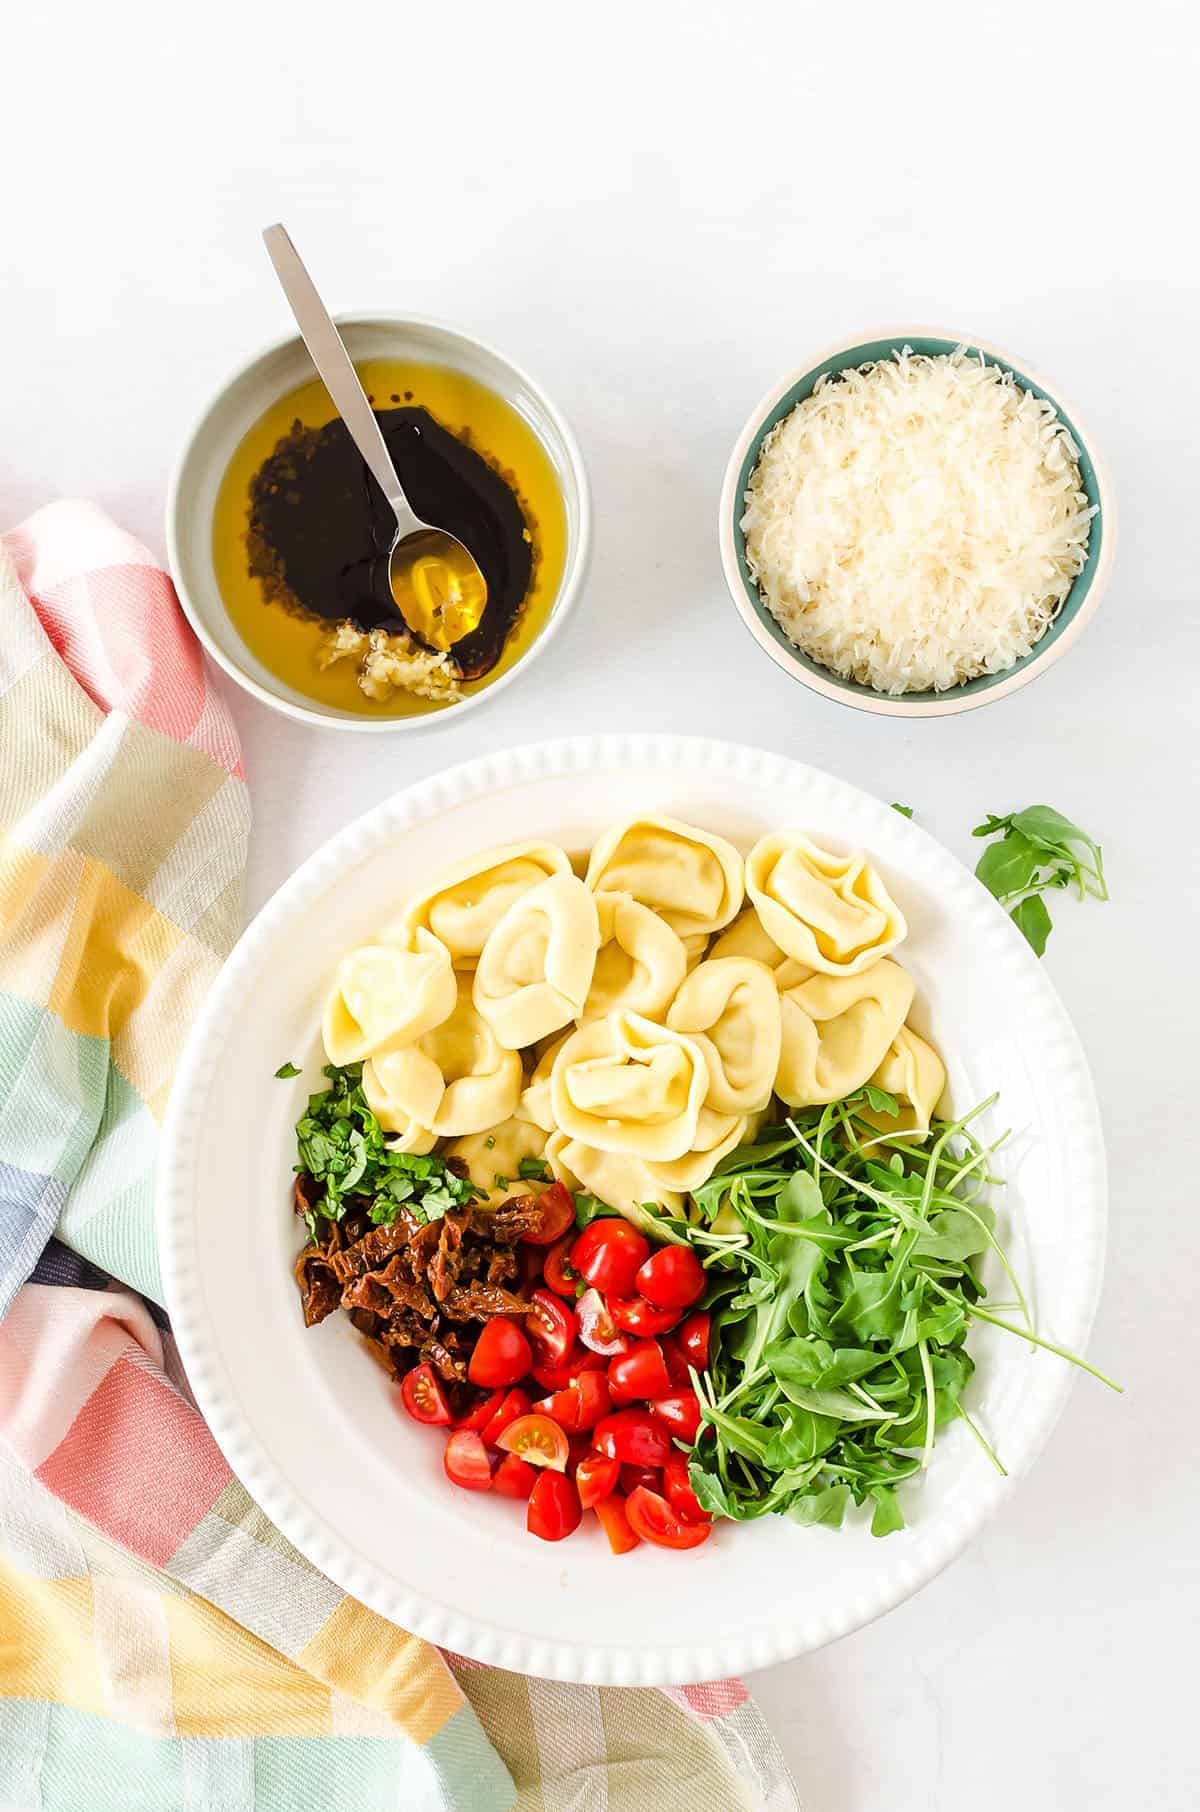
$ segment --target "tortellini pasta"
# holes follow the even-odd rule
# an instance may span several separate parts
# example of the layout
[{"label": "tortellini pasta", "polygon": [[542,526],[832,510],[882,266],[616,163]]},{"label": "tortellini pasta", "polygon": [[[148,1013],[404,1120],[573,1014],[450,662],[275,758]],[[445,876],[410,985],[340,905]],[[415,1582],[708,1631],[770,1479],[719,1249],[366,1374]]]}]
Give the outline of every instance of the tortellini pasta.
[{"label": "tortellini pasta", "polygon": [[645,1161],[630,1154],[605,1152],[557,1131],[546,1142],[545,1157],[555,1177],[572,1189],[586,1191],[635,1222],[643,1222],[642,1207],[647,1203],[657,1205],[666,1215],[677,1216],[683,1213],[683,1195],[676,1190],[666,1187]]},{"label": "tortellini pasta", "polygon": [[582,881],[569,873],[553,875],[519,896],[495,924],[480,954],[473,985],[474,1007],[491,1027],[499,1043],[508,1050],[521,1050],[562,1028],[581,1014],[591,985],[600,939],[596,900]]},{"label": "tortellini pasta", "polygon": [[663,1012],[683,981],[688,966],[684,942],[657,913],[628,894],[608,891],[595,894],[600,940],[592,981],[581,1016],[586,1019],[602,1017],[621,1008],[653,1017]]},{"label": "tortellini pasta", "polygon": [[455,1005],[457,990],[448,949],[426,929],[417,929],[409,946],[385,943],[360,945],[341,959],[323,1017],[323,1040],[330,1063],[342,1066],[407,1044],[449,1016]]},{"label": "tortellini pasta", "polygon": [[[386,1110],[392,1124],[400,1125],[406,1115],[409,1122],[425,1125],[438,1137],[459,1136],[484,1130],[512,1116],[518,1104],[524,1077],[519,1053],[503,1049],[472,1003],[469,979],[461,978],[454,1010],[446,1020],[423,1035],[415,1045],[373,1063],[371,1086],[386,1097]],[[384,1125],[390,1122],[371,1102]],[[364,1069],[364,1088],[367,1092],[367,1073]]]},{"label": "tortellini pasta", "polygon": [[455,969],[473,969],[492,930],[516,899],[551,875],[571,873],[568,856],[555,845],[543,842],[528,842],[500,847],[463,860],[442,873],[433,886],[407,905],[400,920],[401,941],[408,941],[420,927],[432,932],[449,950]]},{"label": "tortellini pasta", "polygon": [[709,933],[694,933],[686,936],[682,940],[685,952],[686,970],[689,975],[705,958],[710,940]]},{"label": "tortellini pasta", "polygon": [[465,1164],[469,1180],[483,1191],[494,1207],[516,1196],[537,1192],[541,1184],[520,1177],[521,1161],[543,1158],[547,1134],[534,1123],[513,1117],[482,1131],[452,1140],[445,1148],[445,1157],[457,1159]]},{"label": "tortellini pasta", "polygon": [[549,1043],[540,1056],[521,1094],[516,1112],[519,1118],[530,1121],[548,1134],[554,1130],[554,1120],[551,1102],[550,1081],[554,1062],[559,1051],[574,1031],[568,1031]]},{"label": "tortellini pasta", "polygon": [[743,859],[729,842],[720,837],[666,817],[639,819],[614,827],[602,835],[593,847],[586,878],[593,891],[626,892],[659,914],[682,937],[711,933],[732,921],[744,899]]},{"label": "tortellini pasta", "polygon": [[709,1089],[708,1065],[698,1042],[629,1011],[619,1011],[602,1020],[587,1023],[567,1040],[555,1059],[551,1076],[551,1104],[556,1127],[587,1145],[660,1163],[681,1157],[692,1148],[700,1111]]},{"label": "tortellini pasta", "polygon": [[897,964],[885,958],[861,974],[837,977],[808,971],[798,964],[791,965],[797,979],[779,994],[782,1016],[782,1041],[775,1090],[790,1108],[828,1103],[853,1092],[871,1078],[906,1019],[915,992],[911,977]]},{"label": "tortellini pasta", "polygon": [[394,1135],[388,1142],[392,1149],[423,1154],[432,1149],[437,1136],[431,1129],[445,1090],[444,1078],[438,1065],[415,1045],[365,1061],[361,1085],[367,1102],[385,1130]]},{"label": "tortellini pasta", "polygon": [[704,960],[685,980],[667,1014],[667,1027],[699,1038],[709,1064],[709,1087],[705,1105],[717,1115],[742,1115],[763,1108],[768,1102],[779,1066],[782,1034],[780,999],[771,970],[749,958],[729,957]]},{"label": "tortellini pasta", "polygon": [[705,1106],[701,1111],[698,1121],[694,1147],[691,1151],[673,1162],[650,1165],[650,1173],[657,1184],[671,1191],[685,1193],[696,1189],[709,1179],[721,1158],[745,1140],[751,1121],[748,1115],[722,1115]]},{"label": "tortellini pasta", "polygon": [[744,910],[732,924],[714,940],[708,953],[710,960],[743,957],[760,962],[774,971],[791,959],[766,932],[755,908],[751,906]]},{"label": "tortellini pasta", "polygon": [[860,973],[896,947],[908,933],[906,923],[875,869],[861,852],[842,857],[821,849],[799,833],[779,832],[763,836],[751,851],[746,870],[747,889],[767,933],[791,958],[833,976]]},{"label": "tortellini pasta", "polygon": [[902,1108],[898,1117],[866,1109],[862,1115],[880,1130],[896,1134],[926,1134],[946,1085],[946,1072],[940,1056],[932,1046],[906,1025],[900,1029],[870,1081],[896,1098]]}]

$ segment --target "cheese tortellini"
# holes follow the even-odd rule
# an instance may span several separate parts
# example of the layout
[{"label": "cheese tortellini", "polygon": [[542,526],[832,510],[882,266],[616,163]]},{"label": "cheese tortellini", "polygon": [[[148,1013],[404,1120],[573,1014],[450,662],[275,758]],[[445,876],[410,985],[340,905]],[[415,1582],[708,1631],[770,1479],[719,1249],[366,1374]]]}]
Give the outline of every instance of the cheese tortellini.
[{"label": "cheese tortellini", "polygon": [[521,1177],[521,1162],[544,1157],[547,1135],[541,1128],[526,1119],[510,1118],[485,1130],[451,1140],[445,1149],[445,1157],[457,1159],[465,1165],[468,1177],[495,1206],[539,1187],[537,1183]]},{"label": "cheese tortellini", "polygon": [[696,1189],[709,1179],[721,1158],[743,1141],[748,1135],[752,1117],[745,1115],[721,1115],[707,1106],[700,1111],[693,1149],[681,1158],[672,1162],[655,1164],[648,1167],[657,1189],[685,1193]]},{"label": "cheese tortellini", "polygon": [[367,944],[354,949],[341,959],[323,1017],[323,1040],[330,1063],[342,1066],[405,1045],[449,1016],[455,1005],[457,991],[448,949],[427,930],[418,929],[408,947],[387,943]]},{"label": "cheese tortellini", "polygon": [[480,953],[473,984],[473,1003],[504,1048],[516,1051],[532,1045],[564,1027],[581,1014],[591,986],[600,939],[596,900],[583,882],[570,873],[554,875],[520,895],[496,923]]},{"label": "cheese tortellini", "polygon": [[530,842],[500,847],[461,861],[442,873],[432,887],[406,906],[400,922],[402,939],[409,940],[421,927],[435,935],[449,950],[455,969],[473,969],[492,930],[516,899],[552,875],[570,873],[569,859],[563,850],[550,843]]},{"label": "cheese tortellini", "polygon": [[503,1049],[472,1003],[469,979],[460,980],[454,1012],[409,1047],[379,1057],[364,1066],[363,1091],[384,1127],[404,1135],[421,1126],[440,1138],[480,1132],[510,1117],[517,1107],[524,1077],[519,1053]]},{"label": "cheese tortellini", "polygon": [[636,1222],[642,1218],[640,1211],[644,1204],[654,1204],[671,1216],[683,1215],[683,1194],[663,1184],[658,1175],[643,1159],[626,1153],[605,1152],[556,1130],[546,1143],[545,1157],[555,1177],[574,1190],[584,1190]]},{"label": "cheese tortellini", "polygon": [[812,968],[835,976],[859,973],[893,950],[905,937],[908,926],[877,873],[861,852],[841,857],[825,851],[798,833],[779,832],[760,837],[747,860],[746,886],[766,933],[787,955]]},{"label": "cheese tortellini", "polygon": [[855,1091],[870,1079],[902,1026],[912,1003],[915,988],[911,978],[897,963],[883,959],[861,974],[836,977],[805,970],[799,963],[787,966],[796,979],[779,993],[782,1015],[782,1039],[775,1091],[792,1108],[829,1103]]},{"label": "cheese tortellini", "polygon": [[653,1017],[663,1013],[683,981],[688,966],[685,944],[659,914],[627,894],[608,891],[595,894],[600,940],[590,989],[581,1016],[586,1019],[600,1018],[621,1008]]},{"label": "cheese tortellini", "polygon": [[901,1110],[898,1117],[866,1109],[862,1116],[882,1131],[898,1134],[923,1134],[929,1131],[932,1118],[946,1086],[946,1072],[938,1051],[906,1025],[900,1029],[870,1081],[896,1098]]},{"label": "cheese tortellini", "polygon": [[743,957],[759,962],[774,971],[790,959],[766,932],[755,908],[751,906],[744,910],[732,924],[714,940],[708,953],[710,960],[738,957]]},{"label": "cheese tortellini", "polygon": [[766,1107],[779,1065],[782,1034],[780,999],[773,975],[764,965],[749,958],[728,957],[706,959],[686,978],[667,1014],[667,1027],[696,1037],[708,1060],[709,1082],[706,1106],[718,1115],[742,1115]]},{"label": "cheese tortellini", "polygon": [[593,847],[586,878],[592,890],[626,892],[659,914],[682,937],[711,933],[732,921],[744,899],[744,871],[741,856],[725,839],[666,817],[640,819],[615,827],[602,835]]},{"label": "cheese tortellini", "polygon": [[700,1112],[709,1088],[709,1068],[698,1042],[629,1011],[618,1011],[605,1019],[587,1023],[564,1044],[554,1062],[551,1077],[551,1103],[556,1127],[576,1139],[600,1149],[662,1162],[680,1158],[692,1148]]}]

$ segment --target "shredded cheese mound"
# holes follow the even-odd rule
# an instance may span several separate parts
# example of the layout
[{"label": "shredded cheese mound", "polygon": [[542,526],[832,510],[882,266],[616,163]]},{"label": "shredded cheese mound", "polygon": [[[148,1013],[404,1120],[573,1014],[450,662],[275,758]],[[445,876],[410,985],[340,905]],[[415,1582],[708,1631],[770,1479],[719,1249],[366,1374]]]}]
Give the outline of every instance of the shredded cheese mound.
[{"label": "shredded cheese mound", "polygon": [[997,367],[959,347],[951,355],[917,355],[907,346],[888,359],[820,378],[813,392],[768,433],[749,483],[742,520],[747,562],[764,601],[795,645],[826,668],[890,695],[950,688],[976,676],[1004,671],[1032,649],[1054,619],[1085,562],[1092,514],[1081,484],[1077,449],[1053,408]]},{"label": "shredded cheese mound", "polygon": [[366,634],[348,619],[332,627],[318,654],[319,665],[325,669],[343,658],[358,661],[358,685],[367,697],[383,702],[394,691],[404,691],[419,697],[451,703],[462,700],[461,671],[451,655],[424,649],[405,633],[391,634],[379,627]]}]

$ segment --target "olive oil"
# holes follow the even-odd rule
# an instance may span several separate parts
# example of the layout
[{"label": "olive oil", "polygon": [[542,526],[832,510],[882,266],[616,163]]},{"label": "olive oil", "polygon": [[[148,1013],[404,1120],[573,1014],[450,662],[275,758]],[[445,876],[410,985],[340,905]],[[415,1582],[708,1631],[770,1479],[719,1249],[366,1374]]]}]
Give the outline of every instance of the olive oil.
[{"label": "olive oil", "polygon": [[[249,649],[265,667],[306,697],[341,710],[377,717],[405,716],[452,708],[445,701],[394,690],[381,700],[364,694],[352,658],[322,666],[335,624],[350,618],[361,629],[400,630],[386,586],[386,555],[393,530],[362,460],[348,443],[325,387],[316,379],[282,398],[257,421],[237,448],[223,477],[214,510],[213,553],[217,580],[228,614]],[[417,512],[463,538],[489,578],[489,603],[479,630],[458,645],[466,695],[478,691],[512,666],[543,628],[562,578],[566,553],[566,515],[551,462],[530,426],[498,395],[464,375],[445,368],[374,359],[356,366]],[[442,520],[438,508],[459,519]]]}]

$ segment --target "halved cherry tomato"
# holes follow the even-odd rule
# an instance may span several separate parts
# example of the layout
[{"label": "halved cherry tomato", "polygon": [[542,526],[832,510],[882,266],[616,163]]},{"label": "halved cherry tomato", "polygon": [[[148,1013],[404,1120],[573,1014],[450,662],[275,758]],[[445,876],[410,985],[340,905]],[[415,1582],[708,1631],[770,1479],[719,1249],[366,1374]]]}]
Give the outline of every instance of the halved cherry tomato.
[{"label": "halved cherry tomato", "polygon": [[544,1414],[532,1413],[517,1419],[504,1430],[496,1443],[503,1451],[516,1454],[535,1467],[549,1468],[561,1472],[565,1470],[569,1452],[567,1437],[561,1426]]},{"label": "halved cherry tomato", "polygon": [[593,1507],[607,1537],[611,1552],[616,1555],[627,1553],[639,1544],[641,1538],[633,1531],[627,1516],[625,1501],[619,1494],[612,1494],[596,1502]]},{"label": "halved cherry tomato", "polygon": [[555,1365],[534,1364],[531,1369],[532,1378],[546,1391],[563,1390],[576,1381],[582,1373],[590,1370],[605,1371],[607,1363],[603,1356],[591,1352],[579,1345],[561,1364]]},{"label": "halved cherry tomato", "polygon": [[555,1181],[537,1197],[537,1206],[541,1219],[537,1228],[523,1235],[524,1242],[536,1246],[549,1246],[563,1237],[574,1223],[575,1210],[572,1194],[561,1181]]},{"label": "halved cherry tomato", "polygon": [[639,1295],[609,1298],[609,1312],[617,1327],[639,1337],[655,1337],[674,1327],[679,1317],[678,1309],[657,1307]]},{"label": "halved cherry tomato", "polygon": [[693,1251],[688,1246],[669,1245],[658,1248],[641,1266],[636,1275],[636,1288],[658,1307],[681,1309],[689,1306],[703,1294],[706,1282],[703,1270]]},{"label": "halved cherry tomato", "polygon": [[576,1305],[580,1341],[592,1351],[608,1357],[628,1350],[631,1342],[619,1329],[602,1295],[594,1287],[587,1290]]},{"label": "halved cherry tomato", "polygon": [[661,1467],[671,1449],[671,1436],[664,1423],[643,1409],[623,1408],[600,1422],[594,1431],[593,1444],[599,1451],[624,1463],[641,1466]]},{"label": "halved cherry tomato", "polygon": [[496,1393],[501,1399],[491,1416],[480,1430],[486,1445],[497,1445],[500,1436],[509,1425],[520,1417],[530,1413],[533,1407],[530,1397],[521,1388],[515,1388],[503,1393]]},{"label": "halved cherry tomato", "polygon": [[571,1434],[568,1439],[569,1455],[566,1469],[568,1476],[575,1478],[579,1465],[592,1451],[590,1433]]},{"label": "halved cherry tomato", "polygon": [[561,1363],[571,1352],[575,1343],[577,1326],[574,1314],[561,1298],[544,1289],[537,1289],[532,1293],[531,1307],[525,1318],[525,1325],[536,1363],[554,1365]]},{"label": "halved cherry tomato", "polygon": [[594,1451],[581,1456],[576,1469],[575,1480],[583,1508],[593,1507],[615,1488],[620,1472],[620,1466],[617,1460]]},{"label": "halved cherry tomato", "polygon": [[658,1336],[672,1387],[678,1389],[689,1388],[691,1383],[688,1361],[680,1345],[676,1334],[669,1333]]},{"label": "halved cherry tomato", "polygon": [[527,1510],[527,1527],[530,1533],[548,1541],[558,1541],[572,1534],[582,1519],[582,1511],[577,1490],[572,1480],[560,1473],[547,1471],[540,1474],[533,1488]]},{"label": "halved cherry tomato", "polygon": [[688,1363],[699,1371],[707,1369],[709,1361],[711,1318],[709,1312],[704,1310],[692,1313],[680,1326],[677,1333],[679,1345]]},{"label": "halved cherry tomato", "polygon": [[424,1424],[446,1425],[452,1421],[452,1414],[440,1379],[429,1364],[422,1363],[405,1374],[401,1386],[402,1402],[409,1415],[415,1420]]},{"label": "halved cherry tomato", "polygon": [[626,1353],[617,1356],[609,1364],[607,1376],[613,1401],[618,1405],[665,1396],[670,1392],[671,1382],[661,1349],[655,1340],[636,1340]]},{"label": "halved cherry tomato", "polygon": [[503,1401],[505,1394],[504,1389],[497,1389],[488,1393],[454,1419],[454,1427],[482,1432]]},{"label": "halved cherry tomato", "polygon": [[548,1417],[569,1434],[580,1432],[579,1418],[580,1402],[578,1386],[569,1385],[563,1389],[551,1393],[533,1404],[534,1413]]},{"label": "halved cherry tomato", "polygon": [[674,1449],[665,1463],[663,1469],[663,1491],[669,1504],[679,1515],[696,1522],[711,1522],[711,1514],[703,1508],[690,1483],[687,1457],[680,1449]]},{"label": "halved cherry tomato", "polygon": [[540,1413],[548,1416],[569,1434],[587,1432],[612,1411],[612,1403],[607,1381],[603,1374],[593,1371],[581,1372],[575,1383],[540,1400],[533,1407]]},{"label": "halved cherry tomato", "polygon": [[702,1544],[712,1533],[711,1523],[690,1522],[683,1517],[661,1496],[644,1488],[637,1488],[626,1501],[626,1512],[632,1530],[641,1538],[657,1546],[672,1549],[693,1548]]},{"label": "halved cherry tomato", "polygon": [[663,1475],[661,1468],[628,1464],[623,1464],[620,1469],[620,1487],[626,1496],[639,1485],[644,1486],[652,1491],[661,1492]]},{"label": "halved cherry tomato", "polygon": [[589,1284],[606,1293],[628,1295],[633,1291],[635,1275],[649,1258],[650,1246],[646,1238],[627,1222],[618,1217],[596,1219],[583,1229],[572,1248],[571,1262]]},{"label": "halved cherry tomato", "polygon": [[528,1499],[538,1475],[537,1469],[516,1454],[507,1454],[501,1462],[492,1480],[492,1488],[498,1495],[523,1500]]},{"label": "halved cherry tomato", "polygon": [[509,1387],[519,1382],[529,1370],[532,1359],[530,1343],[519,1322],[507,1316],[496,1316],[484,1325],[468,1362],[468,1376],[471,1382],[490,1388]]},{"label": "halved cherry tomato", "polygon": [[444,1455],[444,1468],[451,1481],[464,1489],[482,1491],[490,1489],[492,1484],[491,1462],[480,1435],[473,1430],[457,1429],[449,1436]]},{"label": "halved cherry tomato", "polygon": [[650,1409],[666,1423],[675,1438],[691,1444],[695,1441],[701,1425],[700,1405],[695,1390],[689,1388],[651,1399]]},{"label": "halved cherry tomato", "polygon": [[569,1261],[568,1255],[574,1243],[574,1234],[569,1234],[553,1245],[545,1256],[543,1274],[545,1284],[557,1294],[572,1301],[576,1298],[577,1288],[583,1281]]}]

